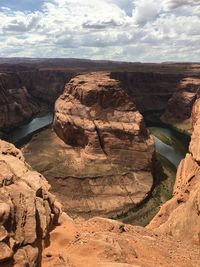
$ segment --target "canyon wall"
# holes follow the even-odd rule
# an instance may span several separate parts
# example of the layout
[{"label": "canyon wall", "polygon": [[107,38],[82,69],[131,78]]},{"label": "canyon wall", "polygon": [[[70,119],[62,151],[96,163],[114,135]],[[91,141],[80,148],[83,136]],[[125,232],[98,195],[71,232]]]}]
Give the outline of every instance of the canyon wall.
[{"label": "canyon wall", "polygon": [[22,82],[27,89],[29,93],[37,99],[38,99],[49,104],[54,105],[54,104],[56,100],[62,93],[66,83],[68,83],[70,79],[76,75],[74,72],[70,72],[54,70],[37,70],[33,71],[27,71],[19,73]]},{"label": "canyon wall", "polygon": [[[1,108],[3,112],[0,128],[10,128],[15,127],[30,119],[42,109],[46,105],[52,108],[57,98],[62,94],[65,84],[69,82],[71,78],[77,75],[77,71],[70,69],[65,70],[54,69],[40,70],[33,66],[25,70],[20,66],[15,65],[14,71],[2,71],[0,77],[1,103]],[[111,77],[118,80],[122,83],[122,87],[126,89],[128,94],[132,96],[139,112],[161,110],[167,109],[163,118],[170,123],[179,122],[189,118],[191,112],[191,108],[198,94],[199,80],[197,76],[189,76],[185,74],[163,73],[153,73],[148,70],[148,72],[111,72]]]},{"label": "canyon wall", "polygon": [[194,76],[192,77],[187,77],[181,80],[181,81],[178,86],[178,87],[169,100],[164,114],[162,117],[163,121],[172,125],[180,129],[180,130],[184,130],[190,132],[191,132],[191,116],[192,108],[196,99],[199,98],[200,88],[200,80],[199,76]]},{"label": "canyon wall", "polygon": [[31,118],[38,112],[39,108],[35,100],[31,96],[23,85],[18,75],[13,73],[12,74],[6,73],[0,73],[0,130],[3,130],[7,128],[12,128],[17,126]]},{"label": "canyon wall", "polygon": [[183,74],[179,74],[155,73],[150,72],[146,73],[140,72],[112,72],[110,76],[120,81],[129,94],[132,96],[137,107],[140,112],[150,111],[163,110],[166,108],[168,101],[176,90],[181,80],[184,76]]},{"label": "canyon wall", "polygon": [[158,228],[159,233],[160,232],[169,234],[173,236],[199,245],[200,243],[200,174],[200,98],[195,103],[193,108],[192,115],[192,124],[193,126],[191,142],[190,141],[189,151],[185,158],[181,162],[178,168],[175,186],[174,187],[174,191],[173,198],[161,207],[161,209],[149,226],[151,228]]},{"label": "canyon wall", "polygon": [[143,200],[151,189],[153,182],[152,172],[153,166],[152,161],[154,150],[154,143],[145,127],[143,118],[136,108],[132,99],[125,91],[118,80],[110,78],[110,73],[104,73],[100,72],[80,75],[71,80],[66,86],[64,92],[56,102],[55,109],[54,129],[58,136],[69,146],[67,158],[68,164],[62,177],[62,185],[65,189],[62,200],[67,211],[71,213],[90,213],[90,216],[96,214],[102,214],[105,216],[122,213]]},{"label": "canyon wall", "polygon": [[24,160],[22,153],[11,144],[0,140],[0,265],[3,267],[3,261],[6,267],[13,266],[18,267],[33,266],[38,266],[39,262],[39,257],[41,253],[42,242],[47,236],[51,228],[56,225],[60,211],[59,205],[55,202],[55,197],[49,193],[50,186],[42,175],[29,169]]},{"label": "canyon wall", "polygon": [[64,86],[75,74],[69,72],[67,73],[63,71],[42,71],[35,70],[31,71],[24,71],[8,72],[0,73],[0,130],[4,131],[8,129],[16,127],[30,120],[37,114],[41,111],[47,110],[52,108],[56,100],[60,95],[63,91]]}]

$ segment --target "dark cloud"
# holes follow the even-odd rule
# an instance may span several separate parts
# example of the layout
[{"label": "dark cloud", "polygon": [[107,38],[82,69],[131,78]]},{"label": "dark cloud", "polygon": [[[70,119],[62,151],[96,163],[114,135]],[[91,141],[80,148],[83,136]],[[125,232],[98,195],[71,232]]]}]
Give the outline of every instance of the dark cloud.
[{"label": "dark cloud", "polygon": [[84,28],[93,29],[104,29],[110,27],[115,27],[120,26],[123,24],[118,21],[116,21],[112,19],[109,20],[105,21],[95,21],[97,22],[87,21],[82,24],[83,29]]},{"label": "dark cloud", "polygon": [[185,5],[195,6],[196,5],[200,5],[200,0],[166,0],[164,1],[167,7],[171,9],[175,9],[181,7]]}]

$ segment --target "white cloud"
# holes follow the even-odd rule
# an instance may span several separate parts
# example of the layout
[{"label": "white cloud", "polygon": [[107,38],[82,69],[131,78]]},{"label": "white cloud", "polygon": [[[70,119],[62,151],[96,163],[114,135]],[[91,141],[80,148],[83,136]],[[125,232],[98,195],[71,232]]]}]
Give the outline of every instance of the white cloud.
[{"label": "white cloud", "polygon": [[106,0],[45,0],[42,5],[42,9],[34,12],[12,10],[6,7],[0,7],[0,56],[22,56],[45,57],[73,57],[135,61],[155,61],[176,60],[199,61],[200,57],[199,51],[200,33],[199,27],[200,23],[200,1],[196,0]]}]

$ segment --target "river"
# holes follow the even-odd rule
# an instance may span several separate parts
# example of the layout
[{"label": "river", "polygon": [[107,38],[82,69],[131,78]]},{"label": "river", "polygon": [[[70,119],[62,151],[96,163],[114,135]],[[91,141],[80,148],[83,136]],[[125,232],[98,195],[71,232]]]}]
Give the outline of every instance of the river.
[{"label": "river", "polygon": [[53,113],[49,113],[45,115],[40,117],[35,118],[31,121],[13,130],[12,131],[11,133],[6,135],[5,139],[9,142],[10,142],[18,146],[29,141],[32,136],[36,133],[39,132],[52,124],[53,118]]}]

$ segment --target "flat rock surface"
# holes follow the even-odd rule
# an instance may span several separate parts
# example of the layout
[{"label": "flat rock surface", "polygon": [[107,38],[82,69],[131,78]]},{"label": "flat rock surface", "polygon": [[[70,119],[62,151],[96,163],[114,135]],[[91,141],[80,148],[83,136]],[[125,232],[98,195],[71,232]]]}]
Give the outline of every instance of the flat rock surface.
[{"label": "flat rock surface", "polygon": [[128,225],[124,225],[116,221],[100,218],[94,218],[87,221],[73,221],[70,218],[63,220],[62,224],[53,231],[50,235],[50,245],[43,251],[42,264],[43,267],[63,266],[86,267],[158,267],[196,267],[200,265],[199,250],[198,246],[191,246],[178,240],[170,238],[165,235],[158,235],[153,231],[140,227],[135,227]]}]

